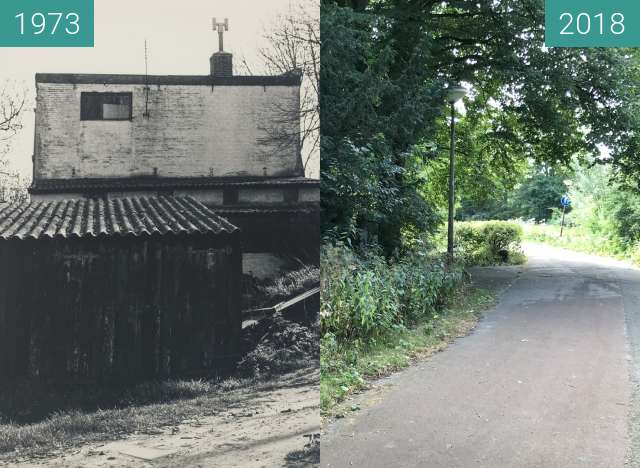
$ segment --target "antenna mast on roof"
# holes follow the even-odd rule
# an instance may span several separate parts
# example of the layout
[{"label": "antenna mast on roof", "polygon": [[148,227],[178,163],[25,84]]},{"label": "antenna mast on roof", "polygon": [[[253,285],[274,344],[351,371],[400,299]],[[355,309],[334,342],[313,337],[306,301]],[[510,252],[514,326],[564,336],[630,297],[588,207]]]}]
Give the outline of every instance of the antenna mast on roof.
[{"label": "antenna mast on roof", "polygon": [[148,63],[148,48],[147,41],[145,38],[145,111],[143,116],[148,118],[149,116],[148,108],[149,100],[149,86]]},{"label": "antenna mast on roof", "polygon": [[222,23],[217,22],[217,19],[214,17],[212,21],[213,25],[213,30],[218,32],[219,38],[219,52],[224,52],[224,32],[229,30],[229,21],[226,17]]}]

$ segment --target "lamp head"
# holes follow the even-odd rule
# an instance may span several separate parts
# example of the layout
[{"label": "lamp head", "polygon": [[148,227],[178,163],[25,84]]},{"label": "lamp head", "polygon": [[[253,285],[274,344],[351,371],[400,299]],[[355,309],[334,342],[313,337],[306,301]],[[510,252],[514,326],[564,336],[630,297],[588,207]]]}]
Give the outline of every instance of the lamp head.
[{"label": "lamp head", "polygon": [[467,93],[466,89],[458,84],[451,84],[446,90],[446,98],[448,103],[454,104],[464,97]]}]

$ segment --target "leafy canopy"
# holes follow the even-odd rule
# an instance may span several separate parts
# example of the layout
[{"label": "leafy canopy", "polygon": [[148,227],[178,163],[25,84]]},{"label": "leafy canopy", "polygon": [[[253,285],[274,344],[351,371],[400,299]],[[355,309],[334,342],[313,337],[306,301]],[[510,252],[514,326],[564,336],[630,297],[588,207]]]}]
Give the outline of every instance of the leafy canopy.
[{"label": "leafy canopy", "polygon": [[598,156],[600,145],[606,145],[616,166],[625,174],[640,173],[636,155],[638,148],[636,106],[638,69],[635,51],[620,49],[544,48],[544,0],[461,1],[358,0],[322,3],[321,128],[324,226],[356,238],[364,234],[377,236],[388,252],[396,245],[401,227],[429,228],[439,219],[435,214],[443,205],[446,181],[448,138],[443,89],[446,82],[454,80],[468,83],[474,91],[465,101],[466,112],[459,124],[461,195],[489,200],[496,189],[513,187],[524,172],[526,159],[551,166],[568,165],[574,156]]}]

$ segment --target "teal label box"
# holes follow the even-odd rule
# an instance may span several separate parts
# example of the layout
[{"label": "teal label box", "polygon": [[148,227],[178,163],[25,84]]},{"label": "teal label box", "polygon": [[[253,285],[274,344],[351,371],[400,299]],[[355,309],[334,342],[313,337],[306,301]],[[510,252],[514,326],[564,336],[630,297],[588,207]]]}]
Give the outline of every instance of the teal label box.
[{"label": "teal label box", "polygon": [[0,47],[94,47],[94,0],[0,0]]},{"label": "teal label box", "polygon": [[640,47],[640,0],[545,0],[545,45],[549,47]]}]

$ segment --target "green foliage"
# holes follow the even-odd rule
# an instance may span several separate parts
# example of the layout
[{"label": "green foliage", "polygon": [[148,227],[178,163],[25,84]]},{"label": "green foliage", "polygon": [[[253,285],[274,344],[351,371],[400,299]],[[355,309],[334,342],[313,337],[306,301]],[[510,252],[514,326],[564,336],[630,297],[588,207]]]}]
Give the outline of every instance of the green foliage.
[{"label": "green foliage", "polygon": [[503,263],[517,264],[523,263],[525,259],[521,249],[521,244],[523,233],[521,226],[515,222],[497,221],[490,221],[486,222],[460,222],[456,224],[456,246],[459,257],[467,264],[478,265],[489,265]]},{"label": "green foliage", "polygon": [[403,324],[413,324],[421,322],[433,317],[446,300],[462,282],[462,272],[455,269],[451,270],[446,267],[443,258],[436,258],[419,251],[417,251],[403,257],[401,261],[394,265],[392,270],[395,281],[395,287],[399,291]]},{"label": "green foliage", "polygon": [[573,165],[572,183],[569,192],[573,201],[572,210],[566,215],[564,235],[560,239],[560,214],[557,212],[547,225],[534,226],[525,224],[525,231],[527,239],[585,252],[622,258],[638,262],[640,258],[640,193],[635,189],[616,180],[616,175],[611,166],[600,163],[575,161]]},{"label": "green foliage", "polygon": [[511,249],[515,244],[518,248],[522,238],[522,229],[518,224],[502,221],[490,221],[492,222],[483,223],[482,232],[486,244],[490,253],[495,255],[499,254],[499,252]]},{"label": "green foliage", "polygon": [[429,320],[414,327],[398,327],[373,340],[367,342],[338,340],[332,333],[325,334],[321,340],[321,375],[320,388],[321,408],[323,412],[331,412],[335,405],[351,393],[366,387],[366,377],[378,377],[409,365],[416,356],[435,352],[443,348],[449,341],[467,333],[475,324],[481,311],[493,303],[494,297],[486,291],[461,288],[448,298],[447,304],[443,307]]},{"label": "green foliage", "polygon": [[[368,241],[378,239],[383,242],[387,238],[384,227],[391,226],[398,229],[405,227],[425,231],[434,231],[440,220],[439,216],[413,188],[403,187],[402,183],[410,180],[411,176],[404,168],[393,161],[385,142],[379,137],[375,137],[368,144],[358,147],[346,138],[338,142],[329,138],[322,138],[323,156],[322,179],[321,183],[323,215],[322,221],[325,237],[337,238],[341,234],[346,233],[349,239],[357,239]],[[388,253],[399,246],[395,234],[386,244]]]},{"label": "green foliage", "polygon": [[620,252],[633,248],[636,243],[640,242],[640,195],[637,190],[616,180],[616,174],[610,166],[592,163],[582,164],[575,162],[574,167],[574,175],[570,194],[573,200],[573,209],[566,219],[566,224],[577,229],[594,235]]},{"label": "green foliage", "polygon": [[[542,0],[518,0],[463,2],[377,0],[373,1],[322,1],[322,77],[321,81],[323,233],[335,238],[338,233],[352,239],[378,239],[387,256],[398,248],[402,230],[417,228],[433,231],[446,204],[447,156],[449,145],[448,110],[442,97],[444,82],[454,80],[470,83],[473,91],[464,101],[466,113],[458,122],[458,193],[480,213],[496,211],[520,182],[530,160],[549,167],[569,163],[574,154],[598,156],[600,145],[606,145],[621,171],[640,174],[637,100],[640,69],[636,50],[544,48],[544,4]],[[547,185],[556,183],[546,176],[534,175],[523,188],[512,212],[495,213],[502,218],[521,216],[544,220],[549,218],[557,193],[543,201],[538,195],[549,193]]]},{"label": "green foliage", "polygon": [[[522,179],[513,191],[496,192],[494,200],[479,199],[475,197],[468,197],[463,200],[462,207],[457,214],[460,219],[482,220],[491,219],[498,219],[505,220],[518,218],[540,222],[551,220],[554,214],[560,206],[560,198],[569,191],[564,179],[569,176],[566,171],[544,167],[534,166],[527,177],[522,176]],[[567,212],[572,210],[568,207]]]},{"label": "green foliage", "polygon": [[376,336],[391,328],[393,324],[399,323],[399,297],[391,281],[391,275],[385,259],[373,253],[361,258],[347,248],[339,247],[323,247],[321,260],[323,267],[321,271],[322,296],[321,305],[321,330],[323,335],[328,332],[334,332],[339,338],[352,338]]},{"label": "green foliage", "polygon": [[609,209],[612,217],[612,224],[615,231],[621,242],[627,246],[632,246],[640,241],[640,193],[636,190],[631,190],[621,188],[614,192],[608,200],[607,206],[604,207],[605,210]]},{"label": "green foliage", "polygon": [[[456,192],[464,207],[471,201],[471,205],[478,211],[490,211],[505,204],[501,203],[525,177],[528,167],[522,145],[496,133],[493,128],[497,120],[502,118],[501,111],[491,106],[481,109],[476,102],[466,101],[467,112],[465,116],[456,118]],[[447,203],[449,158],[448,152],[450,136],[448,124],[443,118],[437,122],[439,129],[436,140],[440,152],[423,166],[421,174],[424,181],[421,190],[426,199],[437,206],[445,207]]]},{"label": "green foliage", "polygon": [[466,102],[471,112],[482,112],[489,125],[479,147],[487,145],[486,154],[490,155],[504,145],[506,153],[552,165],[560,163],[568,164],[574,154],[599,155],[598,144],[607,144],[615,160],[634,157],[637,152],[637,135],[631,130],[638,128],[637,110],[633,105],[637,100],[639,82],[634,57],[637,52],[623,49],[544,48],[544,2],[540,0],[502,0],[498,2],[415,2],[414,16],[424,18],[435,37],[433,55],[445,74],[472,83],[478,94]]},{"label": "green foliage", "polygon": [[[322,8],[321,133],[323,233],[334,237],[339,233],[346,233],[352,239],[374,237],[378,239],[388,255],[399,246],[400,232],[403,226],[414,226],[420,229],[435,229],[439,219],[418,193],[408,159],[411,155],[410,148],[421,139],[433,133],[433,121],[439,110],[439,86],[430,76],[434,75],[427,55],[423,53],[407,56],[393,40],[394,28],[382,15],[357,12],[327,4]],[[426,37],[418,40],[414,50],[426,41]]]},{"label": "green foliage", "polygon": [[560,204],[560,198],[566,193],[568,188],[565,184],[563,175],[553,171],[546,173],[538,173],[525,180],[519,188],[513,200],[510,205],[510,217],[514,217],[526,219],[533,219],[539,222],[551,219],[555,208],[558,208]]},{"label": "green foliage", "polygon": [[458,251],[468,253],[475,252],[481,249],[485,248],[485,241],[481,227],[484,223],[474,222],[457,222],[455,225],[455,246]]},{"label": "green foliage", "polygon": [[405,256],[402,260],[390,263],[378,252],[370,251],[358,255],[345,246],[323,246],[321,262],[323,266],[321,273],[322,290],[321,305],[321,330],[323,335],[328,333],[340,340],[368,340],[377,338],[395,329],[427,319],[433,316],[444,300],[463,281],[460,269],[448,270],[441,259],[417,252]]},{"label": "green foliage", "polygon": [[640,265],[640,245],[636,244],[631,246],[626,246],[620,243],[615,236],[607,237],[593,232],[586,228],[578,226],[566,226],[563,231],[563,236],[560,237],[560,225],[523,223],[524,231],[524,239],[530,242],[542,243],[570,250],[626,260]]}]

